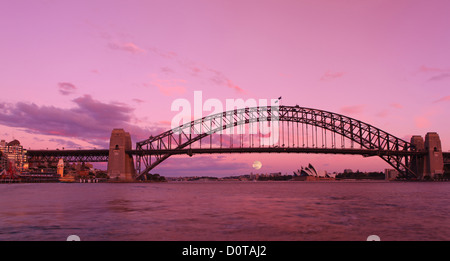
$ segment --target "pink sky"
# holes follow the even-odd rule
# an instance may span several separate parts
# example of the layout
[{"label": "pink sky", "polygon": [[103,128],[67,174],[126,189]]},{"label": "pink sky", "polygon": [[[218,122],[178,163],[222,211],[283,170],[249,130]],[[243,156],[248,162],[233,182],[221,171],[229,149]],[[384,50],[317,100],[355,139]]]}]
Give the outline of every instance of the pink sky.
[{"label": "pink sky", "polygon": [[[440,134],[444,151],[450,151],[450,123],[448,116],[450,105],[450,36],[449,1],[338,1],[232,1],[95,1],[16,0],[0,3],[0,91],[0,138],[6,140],[19,139],[26,148],[106,148],[112,128],[123,128],[133,134],[133,143],[170,128],[167,124],[176,113],[170,110],[172,101],[178,98],[193,100],[194,90],[203,90],[203,99],[215,98],[270,99],[282,96],[284,105],[298,105],[340,113],[366,122],[402,138],[434,131]],[[254,154],[250,155],[174,157],[156,171],[167,175],[200,173],[205,174],[251,173],[253,160],[262,160],[264,172],[279,171],[287,173],[311,163],[321,170],[341,171],[345,168],[365,170],[381,170],[389,166],[380,159],[368,159],[356,156],[296,155]],[[176,167],[190,162],[202,165],[204,171],[183,172]]]}]

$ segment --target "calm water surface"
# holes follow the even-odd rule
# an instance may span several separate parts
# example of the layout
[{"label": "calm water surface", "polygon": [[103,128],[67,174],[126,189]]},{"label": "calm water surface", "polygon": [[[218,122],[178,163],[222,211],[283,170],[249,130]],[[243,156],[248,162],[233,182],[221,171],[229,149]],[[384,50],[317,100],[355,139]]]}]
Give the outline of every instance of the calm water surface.
[{"label": "calm water surface", "polygon": [[108,183],[88,184],[43,183],[39,184],[0,184],[0,240],[66,240],[67,236],[74,234],[85,240],[245,240],[295,241],[302,240],[366,240],[367,236],[375,234],[383,240],[450,240],[450,182],[411,183],[385,182],[340,182],[192,182],[112,184]]}]

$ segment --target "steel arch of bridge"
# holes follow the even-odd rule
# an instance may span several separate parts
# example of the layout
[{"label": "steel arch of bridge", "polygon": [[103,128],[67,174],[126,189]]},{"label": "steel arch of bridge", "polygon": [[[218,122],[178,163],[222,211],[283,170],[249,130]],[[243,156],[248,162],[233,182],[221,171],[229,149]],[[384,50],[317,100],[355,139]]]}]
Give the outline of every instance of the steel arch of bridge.
[{"label": "steel arch of bridge", "polygon": [[[201,144],[201,140],[215,133],[222,134],[224,130],[247,124],[265,122],[288,122],[289,130],[289,122],[297,124],[297,132],[299,131],[298,124],[305,125],[307,131],[309,126],[322,129],[338,135],[360,146],[359,154],[364,155],[364,151],[371,152],[378,151],[377,155],[406,177],[416,177],[415,172],[409,168],[409,157],[424,154],[416,152],[410,143],[371,125],[344,115],[317,109],[308,108],[297,106],[260,106],[256,107],[236,109],[210,115],[187,123],[140,142],[136,142],[136,162],[137,178],[147,173],[169,157],[187,150],[189,155],[189,147],[197,141]],[[259,144],[260,149],[250,146],[253,150],[246,149],[241,146],[241,150],[235,149],[231,153],[242,152],[268,152],[268,146]],[[222,147],[222,135],[220,139],[220,148],[210,149],[211,153],[218,153]],[[340,154],[341,149],[337,149],[335,136],[333,153]],[[283,152],[278,146],[274,146],[274,152]],[[311,150],[311,153],[324,153],[324,150]],[[146,168],[141,172],[142,162]],[[343,149],[341,154],[350,154]],[[228,151],[224,147],[223,151]],[[285,150],[288,152],[293,150]]]}]

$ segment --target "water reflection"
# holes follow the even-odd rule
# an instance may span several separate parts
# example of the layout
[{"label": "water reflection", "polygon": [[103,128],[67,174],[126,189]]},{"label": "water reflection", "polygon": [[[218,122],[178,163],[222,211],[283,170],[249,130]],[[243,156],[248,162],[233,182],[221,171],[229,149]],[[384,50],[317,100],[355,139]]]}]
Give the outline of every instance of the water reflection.
[{"label": "water reflection", "polygon": [[450,228],[447,224],[450,211],[450,183],[329,182],[212,182],[204,183],[124,184],[5,184],[1,186],[0,240],[66,240],[68,235],[78,235],[84,240],[365,240],[370,235],[378,235],[384,240],[450,240]]}]

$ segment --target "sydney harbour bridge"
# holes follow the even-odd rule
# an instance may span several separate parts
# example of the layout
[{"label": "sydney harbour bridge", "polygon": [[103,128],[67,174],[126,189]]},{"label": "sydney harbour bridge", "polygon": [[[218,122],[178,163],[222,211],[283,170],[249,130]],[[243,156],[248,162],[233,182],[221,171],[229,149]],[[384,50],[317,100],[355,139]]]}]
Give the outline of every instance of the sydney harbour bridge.
[{"label": "sydney harbour bridge", "polygon": [[412,136],[410,141],[406,141],[372,125],[344,115],[317,109],[294,106],[278,106],[264,106],[241,108],[213,114],[188,122],[142,141],[137,142],[133,150],[130,134],[121,129],[113,129],[111,136],[109,149],[81,150],[31,150],[27,152],[29,162],[44,161],[56,161],[61,158],[68,162],[108,162],[108,175],[114,179],[124,181],[142,180],[147,174],[172,155],[183,155],[230,153],[307,153],[360,155],[364,157],[376,156],[382,158],[386,163],[399,172],[399,179],[434,179],[441,178],[444,172],[444,165],[450,164],[450,153],[443,152],[439,135],[434,132],[429,132],[423,137],[419,135]]}]

